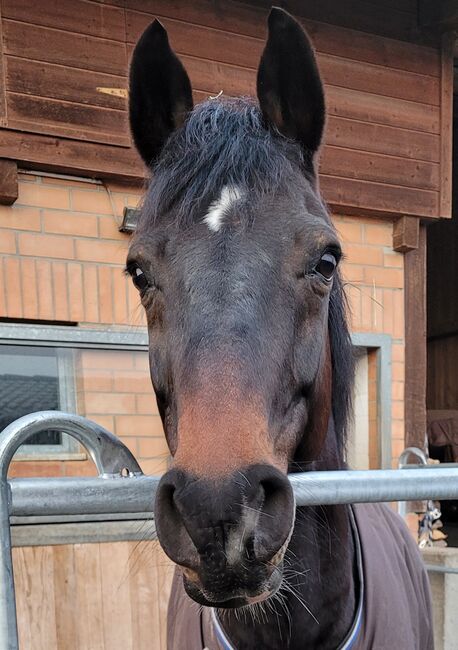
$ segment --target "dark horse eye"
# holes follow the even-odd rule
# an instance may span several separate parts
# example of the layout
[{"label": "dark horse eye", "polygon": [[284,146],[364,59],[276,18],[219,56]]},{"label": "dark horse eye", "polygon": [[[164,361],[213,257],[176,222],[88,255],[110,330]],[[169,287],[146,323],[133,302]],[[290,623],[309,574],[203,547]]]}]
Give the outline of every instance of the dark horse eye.
[{"label": "dark horse eye", "polygon": [[337,262],[336,257],[330,252],[323,254],[320,260],[316,266],[315,271],[321,275],[325,280],[330,281],[332,278],[334,273],[337,266]]},{"label": "dark horse eye", "polygon": [[134,286],[141,292],[147,289],[149,285],[149,283],[145,274],[140,267],[136,265],[129,269],[129,272],[131,275]]}]

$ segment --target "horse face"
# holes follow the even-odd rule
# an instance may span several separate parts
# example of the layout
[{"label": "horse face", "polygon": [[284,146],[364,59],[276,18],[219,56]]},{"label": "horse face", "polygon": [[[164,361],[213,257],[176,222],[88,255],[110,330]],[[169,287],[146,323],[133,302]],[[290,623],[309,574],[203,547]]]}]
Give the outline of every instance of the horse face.
[{"label": "horse face", "polygon": [[[140,224],[130,249],[126,267],[139,291],[148,319],[151,375],[174,466],[161,480],[156,501],[157,534],[165,551],[183,570],[186,589],[193,598],[204,605],[231,607],[257,602],[271,595],[281,585],[283,556],[294,526],[295,506],[286,471],[299,452],[316,459],[327,429],[330,410],[330,352],[327,340],[328,307],[340,254],[339,244],[317,191],[312,160],[321,138],[324,116],[322,89],[311,47],[300,26],[282,10],[273,10],[269,19],[269,37],[258,73],[259,109],[246,101],[210,102],[189,113],[192,106],[190,84],[185,71],[169,47],[166,33],[159,23],[153,23],[139,41],[132,60],[130,104],[132,130],[136,144],[146,163],[157,161]],[[310,417],[315,402],[320,402],[321,419]]]}]

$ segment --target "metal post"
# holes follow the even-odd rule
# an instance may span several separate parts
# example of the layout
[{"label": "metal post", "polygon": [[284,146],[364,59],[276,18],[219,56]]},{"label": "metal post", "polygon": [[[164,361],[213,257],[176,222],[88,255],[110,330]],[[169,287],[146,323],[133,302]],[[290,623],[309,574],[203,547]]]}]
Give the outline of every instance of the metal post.
[{"label": "metal post", "polygon": [[44,411],[24,416],[17,420],[4,429],[0,436],[0,644],[0,650],[18,650],[18,639],[9,518],[11,505],[7,476],[10,463],[15,452],[27,438],[48,428],[55,429],[73,436],[85,447],[96,465],[100,476],[115,480],[124,477],[143,476],[138,463],[128,449],[112,434],[100,426],[79,416],[53,411]]}]

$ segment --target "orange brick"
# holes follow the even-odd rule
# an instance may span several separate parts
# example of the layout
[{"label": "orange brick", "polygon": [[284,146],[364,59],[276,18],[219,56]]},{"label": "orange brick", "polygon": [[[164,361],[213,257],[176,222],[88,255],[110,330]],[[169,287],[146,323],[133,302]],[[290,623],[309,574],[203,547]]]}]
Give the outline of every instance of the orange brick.
[{"label": "orange brick", "polygon": [[98,474],[97,469],[95,465],[91,460],[87,459],[88,460],[82,460],[66,461],[62,463],[62,472],[64,476],[69,477],[75,477],[82,476],[80,477],[97,476]]},{"label": "orange brick", "polygon": [[392,399],[395,400],[404,400],[404,382],[398,381],[393,381],[392,384]]},{"label": "orange brick", "polygon": [[76,322],[82,321],[84,318],[83,291],[82,264],[70,263],[67,268],[68,276],[69,303],[70,313],[70,320]]},{"label": "orange brick", "polygon": [[163,435],[163,431],[162,422],[159,416],[135,415],[116,415],[116,430],[118,435],[133,436],[154,436],[158,437]]},{"label": "orange brick", "polygon": [[404,363],[405,357],[405,349],[404,344],[393,344],[392,347],[392,360],[395,361],[403,361]]},{"label": "orange brick", "polygon": [[21,276],[19,259],[11,257],[5,257],[4,262],[5,288],[7,311],[7,316],[20,318],[23,317],[21,294]]},{"label": "orange brick", "polygon": [[14,231],[10,230],[2,229],[0,232],[0,253],[5,253],[16,254],[16,235]]},{"label": "orange brick", "polygon": [[39,231],[41,227],[40,213],[39,209],[23,207],[9,206],[4,206],[0,205],[0,227],[5,228],[9,228],[19,230],[28,230]]},{"label": "orange brick", "polygon": [[135,414],[135,396],[130,394],[126,394],[106,392],[99,392],[91,393],[87,392],[85,396],[85,405],[88,412],[96,414]]},{"label": "orange brick", "polygon": [[106,216],[98,216],[99,228],[99,234],[100,238],[107,239],[111,239],[123,241],[125,240],[128,241],[130,236],[126,233],[119,232],[119,224],[121,220],[120,217]]},{"label": "orange brick", "polygon": [[344,253],[348,262],[356,264],[369,265],[383,265],[383,250],[379,247],[354,244],[347,244],[344,248]]},{"label": "orange brick", "polygon": [[404,403],[401,401],[393,401],[392,404],[392,415],[393,419],[403,419],[404,417]]},{"label": "orange brick", "polygon": [[5,290],[5,283],[6,283],[4,270],[3,265],[3,260],[4,259],[0,258],[0,316],[3,317],[7,315],[6,301]]},{"label": "orange brick", "polygon": [[393,290],[387,289],[383,289],[383,325],[385,333],[392,333],[394,327],[393,323],[394,315]]},{"label": "orange brick", "polygon": [[73,259],[74,255],[73,248],[73,240],[69,238],[54,235],[50,235],[26,233],[18,233],[19,254],[24,255],[29,255],[37,257],[45,257],[65,259]]},{"label": "orange brick", "polygon": [[52,262],[52,273],[54,299],[55,319],[65,321],[71,320],[69,315],[68,294],[67,264],[63,262]]},{"label": "orange brick", "polygon": [[126,258],[128,242],[119,242],[85,239],[75,240],[76,250],[76,258],[81,261],[108,263],[118,264],[124,266]]},{"label": "orange brick", "polygon": [[115,421],[113,416],[95,413],[96,414],[85,414],[87,418],[95,422],[110,432],[115,433]]},{"label": "orange brick", "polygon": [[130,450],[132,454],[136,457],[138,456],[137,445],[137,438],[130,437],[124,436],[125,437],[120,437],[121,442]]},{"label": "orange brick", "polygon": [[152,396],[153,389],[149,375],[149,373],[144,373],[140,371],[125,371],[121,373],[115,373],[113,380],[113,391],[118,392],[146,393]]},{"label": "orange brick", "polygon": [[141,459],[140,464],[142,470],[144,474],[148,475],[159,476],[166,472],[170,466],[170,456],[166,458],[154,459]]},{"label": "orange brick", "polygon": [[404,440],[404,431],[405,433],[404,425],[404,421],[402,420],[394,420],[393,419],[391,428],[392,432],[392,438],[395,439],[400,439]]},{"label": "orange brick", "polygon": [[92,392],[109,392],[113,390],[113,377],[111,372],[107,370],[98,369],[96,370],[85,370],[83,375],[84,387],[85,391]]},{"label": "orange brick", "polygon": [[393,336],[397,339],[403,339],[405,336],[404,304],[404,291],[397,291],[393,293],[394,308],[393,329]]},{"label": "orange brick", "polygon": [[336,228],[339,238],[344,245],[350,242],[355,243],[362,243],[362,224],[355,220],[349,221],[345,221],[336,217],[332,219]]},{"label": "orange brick", "polygon": [[133,353],[126,351],[102,350],[86,350],[81,353],[81,363],[83,369],[111,369],[116,371],[129,370],[134,368]]},{"label": "orange brick", "polygon": [[373,244],[392,247],[393,242],[392,239],[392,224],[388,222],[388,223],[381,225],[366,222],[364,225],[364,242],[367,244]]},{"label": "orange brick", "polygon": [[387,267],[404,268],[404,258],[403,254],[395,252],[389,252],[391,253],[384,252],[384,266]]},{"label": "orange brick", "polygon": [[404,381],[405,377],[404,372],[405,371],[404,364],[403,362],[393,362],[392,365],[392,380],[397,381]]},{"label": "orange brick", "polygon": [[404,284],[404,276],[403,271],[399,269],[389,268],[365,267],[364,271],[365,283],[371,286],[375,284],[376,287],[397,288],[403,288]]},{"label": "orange brick", "polygon": [[129,324],[128,315],[127,288],[127,284],[130,280],[125,276],[120,268],[115,267],[111,269],[112,273],[113,299],[114,322],[118,324]]},{"label": "orange brick", "polygon": [[142,371],[143,374],[148,377],[150,376],[149,361],[149,356],[147,351],[143,352],[138,351],[134,353],[133,360],[134,358],[134,365],[136,369]]},{"label": "orange brick", "polygon": [[97,237],[98,231],[97,216],[67,211],[51,211],[45,210],[43,216],[43,228],[46,232],[50,233],[91,237]]},{"label": "orange brick", "polygon": [[137,438],[138,455],[140,459],[142,458],[165,457],[169,456],[170,453],[164,436],[160,437],[143,437]]},{"label": "orange brick", "polygon": [[38,305],[37,282],[37,274],[35,264],[35,260],[27,258],[22,258],[20,262],[21,270],[22,298],[22,305],[24,318],[37,319],[38,317]]},{"label": "orange brick", "polygon": [[364,267],[354,264],[345,261],[342,266],[342,270],[344,282],[354,283],[358,284],[363,282],[364,276]]},{"label": "orange brick", "polygon": [[405,448],[405,441],[403,437],[401,438],[403,439],[393,439],[392,442],[392,457],[397,461],[398,461],[400,456],[404,450]]},{"label": "orange brick", "polygon": [[53,298],[52,283],[51,264],[48,260],[36,260],[38,297],[39,315],[40,319],[54,320],[54,315]]},{"label": "orange brick", "polygon": [[100,321],[104,323],[113,323],[113,292],[111,268],[108,266],[100,266],[98,269],[98,281],[99,305]]},{"label": "orange brick", "polygon": [[62,469],[63,463],[58,461],[35,461],[18,460],[11,463],[9,470],[9,478],[25,478],[32,477],[41,478],[58,477],[62,476]]},{"label": "orange brick", "polygon": [[85,212],[89,212],[97,214],[113,214],[113,209],[106,191],[98,191],[97,188],[84,190],[75,189],[71,189],[72,199],[72,209],[76,211]]},{"label": "orange brick", "polygon": [[70,209],[70,197],[68,189],[46,186],[39,183],[19,183],[19,195],[17,201],[17,205],[29,205],[37,207],[43,207],[61,209]]},{"label": "orange brick", "polygon": [[85,309],[84,312],[85,316],[84,317],[86,322],[99,322],[99,300],[98,287],[97,266],[84,264],[83,266],[84,304]]},{"label": "orange brick", "polygon": [[136,395],[137,412],[140,414],[158,415],[158,410],[155,397],[151,386],[151,395]]}]

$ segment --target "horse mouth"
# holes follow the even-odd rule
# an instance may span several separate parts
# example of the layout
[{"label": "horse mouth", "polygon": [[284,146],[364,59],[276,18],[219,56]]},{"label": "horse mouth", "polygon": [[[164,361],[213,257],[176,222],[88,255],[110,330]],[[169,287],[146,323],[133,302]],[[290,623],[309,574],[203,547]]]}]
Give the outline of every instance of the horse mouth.
[{"label": "horse mouth", "polygon": [[213,590],[209,591],[199,584],[183,575],[183,583],[187,595],[200,605],[221,609],[236,609],[259,603],[268,599],[275,595],[281,586],[283,577],[283,568],[282,563],[275,567],[275,569],[267,579],[259,587],[237,587],[232,589],[228,586],[220,591]]}]

